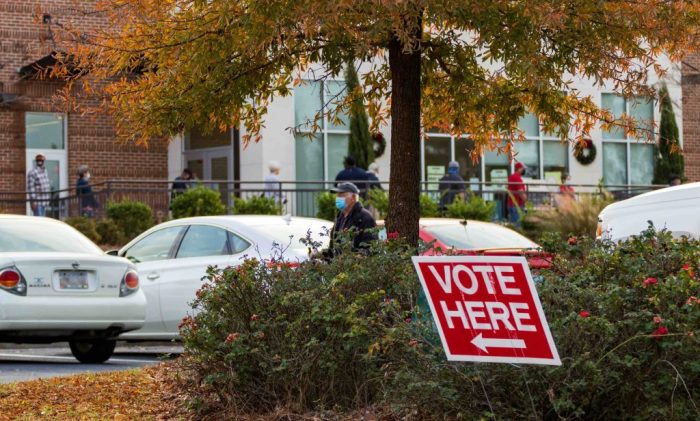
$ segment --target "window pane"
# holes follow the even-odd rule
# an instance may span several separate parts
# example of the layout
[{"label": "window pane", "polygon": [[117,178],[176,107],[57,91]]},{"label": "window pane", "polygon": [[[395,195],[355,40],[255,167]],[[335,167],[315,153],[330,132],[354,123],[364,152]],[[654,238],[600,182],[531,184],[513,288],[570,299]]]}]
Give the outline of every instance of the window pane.
[{"label": "window pane", "polygon": [[192,128],[185,133],[185,149],[188,150],[209,148],[227,146],[231,145],[231,135],[230,130],[222,132],[215,130],[212,132],[206,134],[200,129],[196,128]]},{"label": "window pane", "polygon": [[549,180],[554,183],[560,183],[562,172],[568,172],[568,143],[561,143],[557,141],[543,141],[543,163],[544,179]]},{"label": "window pane", "polygon": [[182,226],[165,228],[152,233],[144,238],[127,250],[125,257],[135,263],[153,261],[167,259],[171,248],[174,242],[183,228]]},{"label": "window pane", "polygon": [[[317,134],[310,137],[299,135],[295,135],[296,177],[296,181],[319,181],[324,180],[323,153],[323,138],[321,134]],[[296,184],[297,188],[303,191],[297,192],[295,198],[297,211],[297,215],[304,216],[315,216],[316,212],[316,194],[307,190],[323,190],[326,186],[320,183],[309,183],[305,184]]]},{"label": "window pane", "polygon": [[448,137],[426,137],[424,141],[424,160],[426,181],[429,182],[427,189],[433,191],[438,191],[438,180],[446,173],[448,164],[451,160],[451,139]]},{"label": "window pane", "polygon": [[188,160],[187,163],[187,167],[192,173],[194,178],[196,179],[200,179],[204,178],[204,172],[203,174],[204,164],[203,166],[204,162],[202,159],[198,159],[194,160]]},{"label": "window pane", "polygon": [[320,181],[324,179],[323,162],[323,142],[321,134],[309,136],[297,135],[295,143],[296,166],[296,179],[300,181]]},{"label": "window pane", "polygon": [[[602,94],[601,102],[602,108],[609,110],[616,119],[620,118],[625,111],[625,101],[624,97],[614,94]],[[625,138],[623,129],[619,127],[614,127],[609,131],[603,131],[603,139],[623,139]]]},{"label": "window pane", "polygon": [[231,249],[232,254],[237,254],[242,252],[249,248],[252,245],[242,238],[235,234],[228,232],[229,242]]},{"label": "window pane", "polygon": [[[503,182],[507,181],[507,178],[510,173],[509,155],[505,153],[498,153],[498,151],[490,151],[486,150],[484,153],[485,171],[485,177],[487,182]],[[495,186],[501,188],[505,188],[505,185]]]},{"label": "window pane", "polygon": [[[630,102],[630,114],[635,120],[638,127],[647,131],[651,131],[654,129],[653,125],[654,121],[653,108],[653,102],[647,98],[637,97]],[[643,139],[651,138],[653,133],[639,133],[638,138]]]},{"label": "window pane", "polygon": [[627,184],[627,156],[626,149],[627,145],[624,143],[603,143],[603,166],[604,180],[606,185],[622,185]]},{"label": "window pane", "polygon": [[653,176],[653,169],[654,165],[653,160],[653,145],[640,143],[638,144],[630,144],[630,184],[643,184],[645,185],[652,184]]},{"label": "window pane", "polygon": [[471,157],[471,153],[474,148],[474,141],[467,139],[455,139],[455,159],[460,165],[460,173],[465,180],[469,181],[475,178],[479,181],[481,178],[481,161],[480,159],[474,162]]},{"label": "window pane", "polygon": [[[310,129],[309,126],[304,127],[308,120],[312,122],[317,112],[321,111],[321,83],[313,81],[306,80],[294,89],[295,123],[295,127],[300,128]],[[322,128],[322,120],[318,123]]]},{"label": "window pane", "polygon": [[[326,81],[325,83],[326,89],[324,101],[328,110],[334,110],[339,102],[342,102],[346,95],[346,85],[344,81]],[[337,115],[341,119],[341,124],[335,124],[329,120],[328,125],[328,130],[349,130],[349,118],[347,113],[343,112]]]},{"label": "window pane", "polygon": [[341,134],[328,134],[328,140],[327,144],[328,148],[328,179],[335,179],[336,175],[344,168],[343,163],[344,157],[348,155],[348,149],[349,135]]},{"label": "window pane", "polygon": [[192,225],[187,232],[181,244],[177,254],[177,258],[186,258],[224,255],[229,254],[227,239],[227,232],[223,229],[216,227],[201,225]]},{"label": "window pane", "polygon": [[26,149],[46,149],[61,150],[65,149],[64,129],[65,119],[63,114],[53,113],[36,113],[29,112],[25,114]]},{"label": "window pane", "polygon": [[527,137],[539,137],[539,122],[536,116],[531,113],[527,113],[526,115],[520,118],[518,125],[519,129],[522,130]]},{"label": "window pane", "polygon": [[539,163],[539,140],[526,140],[528,141],[514,143],[517,154],[514,158],[518,161],[523,163],[528,167],[523,177],[527,177],[539,179],[540,178]]}]

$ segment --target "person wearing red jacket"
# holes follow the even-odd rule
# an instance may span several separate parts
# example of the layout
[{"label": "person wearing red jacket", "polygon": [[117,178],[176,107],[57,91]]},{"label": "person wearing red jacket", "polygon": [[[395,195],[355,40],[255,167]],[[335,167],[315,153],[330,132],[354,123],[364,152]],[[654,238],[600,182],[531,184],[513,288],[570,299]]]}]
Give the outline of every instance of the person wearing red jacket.
[{"label": "person wearing red jacket", "polygon": [[525,212],[525,207],[527,200],[527,187],[522,179],[522,175],[527,168],[523,163],[517,162],[515,165],[515,172],[508,177],[508,184],[507,188],[508,196],[507,200],[508,214],[508,218],[511,223],[518,227],[521,227],[521,218]]}]

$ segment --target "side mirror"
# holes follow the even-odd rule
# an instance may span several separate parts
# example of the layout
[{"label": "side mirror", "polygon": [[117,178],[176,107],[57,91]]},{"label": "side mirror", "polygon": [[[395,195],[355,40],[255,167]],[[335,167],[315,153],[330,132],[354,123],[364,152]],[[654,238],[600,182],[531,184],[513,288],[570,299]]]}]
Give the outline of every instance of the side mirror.
[{"label": "side mirror", "polygon": [[109,250],[105,252],[105,254],[113,256],[119,256],[119,250]]}]

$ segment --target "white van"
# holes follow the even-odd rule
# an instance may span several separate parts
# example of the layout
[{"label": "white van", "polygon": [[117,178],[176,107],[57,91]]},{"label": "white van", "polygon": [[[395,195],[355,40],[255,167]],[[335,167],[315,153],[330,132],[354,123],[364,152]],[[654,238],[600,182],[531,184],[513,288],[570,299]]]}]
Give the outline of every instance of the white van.
[{"label": "white van", "polygon": [[599,215],[597,234],[598,238],[608,238],[615,241],[622,240],[639,233],[648,228],[648,221],[651,221],[656,229],[667,229],[676,237],[687,236],[700,239],[700,183],[690,183],[683,185],[670,187],[642,194],[632,198],[614,203],[606,207]]}]

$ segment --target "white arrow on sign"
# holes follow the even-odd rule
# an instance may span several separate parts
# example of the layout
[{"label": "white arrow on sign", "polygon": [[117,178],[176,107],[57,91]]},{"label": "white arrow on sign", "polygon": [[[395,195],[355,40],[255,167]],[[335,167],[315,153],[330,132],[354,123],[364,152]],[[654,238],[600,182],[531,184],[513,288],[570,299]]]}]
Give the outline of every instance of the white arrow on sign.
[{"label": "white arrow on sign", "polygon": [[484,338],[480,332],[477,336],[472,339],[471,343],[478,348],[484,352],[488,353],[487,348],[501,348],[522,349],[526,348],[525,341],[520,339],[508,339],[488,338]]}]

